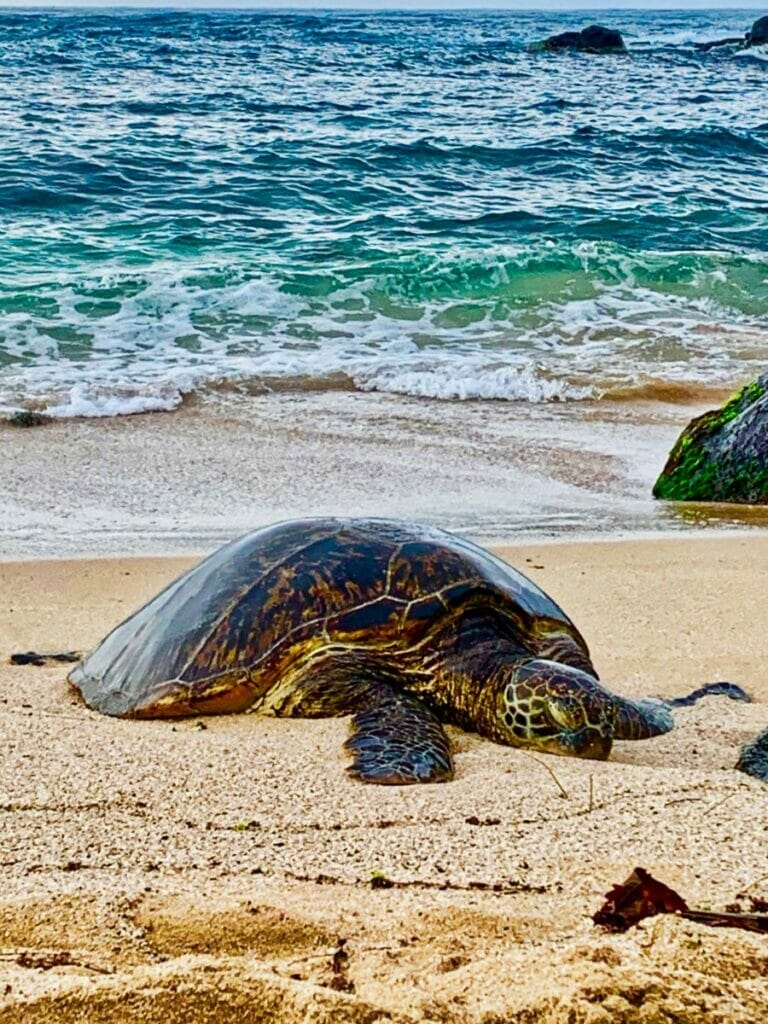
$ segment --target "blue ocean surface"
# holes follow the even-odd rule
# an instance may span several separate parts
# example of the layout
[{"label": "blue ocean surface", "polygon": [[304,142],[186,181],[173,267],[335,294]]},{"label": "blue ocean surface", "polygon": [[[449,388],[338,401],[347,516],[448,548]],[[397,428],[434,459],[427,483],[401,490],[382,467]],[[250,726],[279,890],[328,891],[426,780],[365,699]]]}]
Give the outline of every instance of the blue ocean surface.
[{"label": "blue ocean surface", "polygon": [[[663,394],[667,388],[734,386],[764,368],[768,344],[768,49],[696,51],[694,41],[744,34],[756,12],[470,13],[74,11],[4,10],[0,22],[0,408],[43,407],[57,415],[95,415],[174,407],[188,391],[245,387],[379,390],[438,399],[589,400]],[[531,53],[529,44],[550,34],[597,20],[622,29],[631,53],[613,56]]]}]

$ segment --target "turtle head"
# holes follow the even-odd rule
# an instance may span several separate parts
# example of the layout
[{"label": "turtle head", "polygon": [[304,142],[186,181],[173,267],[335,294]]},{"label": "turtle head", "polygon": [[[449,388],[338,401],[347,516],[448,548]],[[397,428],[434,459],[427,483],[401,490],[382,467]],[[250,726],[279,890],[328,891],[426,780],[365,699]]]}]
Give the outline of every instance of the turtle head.
[{"label": "turtle head", "polygon": [[552,661],[532,659],[505,672],[497,702],[497,712],[500,729],[497,738],[510,745],[563,755],[606,760],[611,750],[615,722],[614,698],[594,677],[583,671]]}]

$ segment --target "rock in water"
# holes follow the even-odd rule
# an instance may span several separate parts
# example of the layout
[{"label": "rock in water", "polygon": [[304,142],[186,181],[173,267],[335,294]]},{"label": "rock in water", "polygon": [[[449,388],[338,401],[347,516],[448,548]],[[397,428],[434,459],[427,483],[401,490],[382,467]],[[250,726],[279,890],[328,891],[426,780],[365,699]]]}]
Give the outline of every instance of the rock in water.
[{"label": "rock in water", "polygon": [[751,29],[747,34],[746,39],[746,46],[753,46],[764,45],[768,44],[768,14],[755,21]]},{"label": "rock in water", "polygon": [[579,32],[575,31],[562,33],[551,37],[539,44],[534,48],[548,51],[569,50],[591,53],[609,52],[614,53],[623,53],[628,51],[620,32],[597,25],[593,25]]},{"label": "rock in water", "polygon": [[23,428],[27,428],[41,426],[52,422],[52,417],[32,410],[25,409],[16,411],[9,416],[6,421],[11,426]]},{"label": "rock in water", "polygon": [[756,20],[749,31],[745,33],[744,37],[730,37],[705,43],[694,43],[695,48],[703,52],[707,52],[714,48],[730,45],[735,45],[741,48],[768,45],[768,15]]},{"label": "rock in water", "polygon": [[673,448],[666,464],[653,489],[655,498],[683,501],[715,501],[760,504],[768,504],[768,372],[739,392],[720,409],[708,412],[692,421],[685,429]]},{"label": "rock in water", "polygon": [[703,52],[707,52],[715,48],[729,46],[736,46],[743,47],[745,44],[745,37],[728,37],[726,38],[704,43],[694,43],[695,49]]}]

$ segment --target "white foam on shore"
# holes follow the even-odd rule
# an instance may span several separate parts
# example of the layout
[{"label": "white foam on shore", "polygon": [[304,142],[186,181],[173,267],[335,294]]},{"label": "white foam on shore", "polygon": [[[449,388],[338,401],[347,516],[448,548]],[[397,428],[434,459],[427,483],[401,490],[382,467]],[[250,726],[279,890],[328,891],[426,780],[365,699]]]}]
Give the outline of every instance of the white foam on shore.
[{"label": "white foam on shore", "polygon": [[122,394],[118,393],[90,394],[84,387],[76,386],[70,390],[69,401],[47,407],[45,411],[47,415],[57,418],[94,418],[133,415],[161,411],[172,411],[181,404],[184,395],[179,391],[170,391],[154,394]]},{"label": "white foam on shore", "polygon": [[358,374],[354,379],[360,390],[386,392],[428,398],[447,400],[461,400],[484,399],[531,402],[536,403],[564,400],[576,400],[594,397],[594,389],[574,386],[562,380],[552,380],[537,376],[535,371],[525,367],[518,369],[505,366],[477,370],[467,373],[463,367],[434,369],[400,369],[392,366],[369,374]]},{"label": "white foam on shore", "polygon": [[[110,269],[85,282],[42,281],[39,294],[55,302],[56,314],[7,313],[0,323],[0,348],[8,360],[0,375],[0,410],[34,407],[57,417],[106,417],[177,408],[185,393],[220,385],[236,387],[240,381],[281,381],[302,390],[308,380],[334,388],[341,375],[359,389],[446,400],[491,399],[537,403],[585,400],[650,379],[732,386],[764,363],[763,261],[741,257],[738,274],[712,253],[692,257],[682,292],[658,290],[647,282],[663,277],[670,254],[635,254],[589,241],[551,257],[552,242],[534,253],[510,247],[489,257],[476,253],[445,253],[426,263],[412,255],[389,267],[371,268],[371,276],[324,283],[319,295],[302,282],[263,272],[250,275],[230,266],[201,270],[160,264],[137,275]],[[102,310],[86,312],[81,299],[89,290],[119,294]],[[548,259],[565,262],[555,274]]]}]

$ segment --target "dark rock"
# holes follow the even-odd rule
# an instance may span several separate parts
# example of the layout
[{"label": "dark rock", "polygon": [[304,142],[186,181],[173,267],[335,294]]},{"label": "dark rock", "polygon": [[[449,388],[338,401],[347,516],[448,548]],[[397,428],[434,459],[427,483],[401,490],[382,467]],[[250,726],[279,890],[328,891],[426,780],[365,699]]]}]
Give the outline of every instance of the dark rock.
[{"label": "dark rock", "polygon": [[563,33],[551,37],[538,44],[537,48],[548,51],[569,50],[591,53],[609,52],[614,53],[626,53],[626,47],[620,32],[597,25],[593,25],[579,32],[573,31]]},{"label": "dark rock", "polygon": [[695,43],[693,47],[703,52],[707,52],[714,48],[730,45],[734,45],[743,46],[745,42],[745,38],[740,36],[741,37],[730,37],[705,43]]},{"label": "dark rock", "polygon": [[584,49],[590,52],[613,51],[626,52],[626,47],[621,33],[616,30],[607,29],[601,26],[591,26],[580,32]]},{"label": "dark rock", "polygon": [[582,42],[582,37],[580,32],[574,31],[569,31],[548,38],[541,43],[541,48],[549,50],[570,49],[577,49],[581,48]]},{"label": "dark rock", "polygon": [[741,750],[739,759],[735,767],[739,770],[764,781],[768,783],[768,729],[766,729],[754,739],[744,744]]},{"label": "dark rock", "polygon": [[746,39],[746,44],[748,47],[768,44],[768,14],[755,21],[751,29],[747,34]]},{"label": "dark rock", "polygon": [[13,413],[7,420],[8,424],[12,426],[25,428],[41,426],[51,422],[52,418],[44,414],[36,412],[32,410],[20,410]]},{"label": "dark rock", "polygon": [[729,45],[736,45],[741,48],[768,45],[768,15],[757,19],[750,30],[742,37],[731,37],[710,42],[694,44],[696,49],[706,52],[714,48]]},{"label": "dark rock", "polygon": [[666,464],[653,489],[655,498],[683,501],[714,501],[759,504],[768,504],[768,372],[744,388],[720,409],[708,412],[691,421],[674,446]]}]

